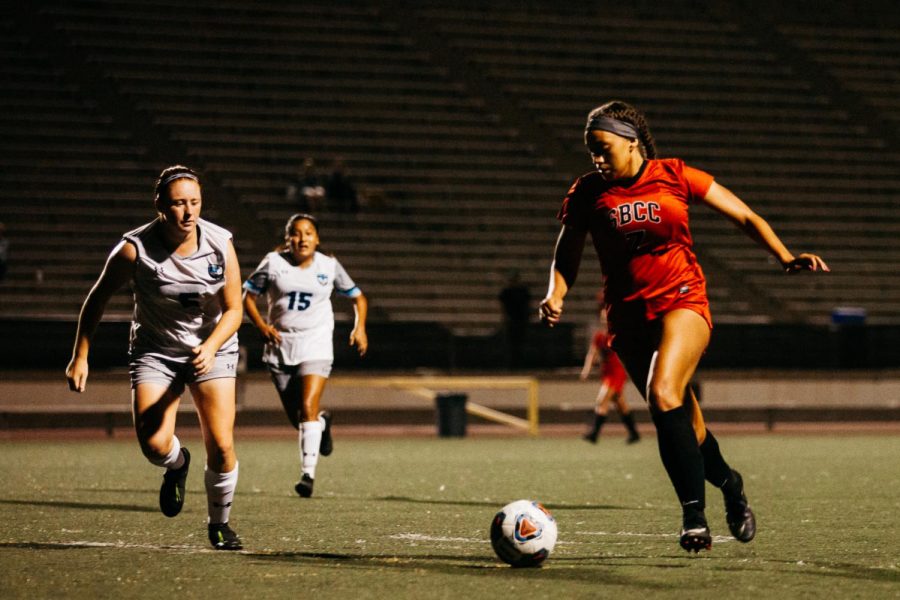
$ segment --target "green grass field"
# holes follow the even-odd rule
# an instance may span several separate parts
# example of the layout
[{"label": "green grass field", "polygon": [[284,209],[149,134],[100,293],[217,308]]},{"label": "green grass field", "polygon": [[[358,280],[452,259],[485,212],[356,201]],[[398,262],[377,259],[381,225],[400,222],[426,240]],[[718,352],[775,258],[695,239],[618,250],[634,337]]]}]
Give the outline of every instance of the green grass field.
[{"label": "green grass field", "polygon": [[[231,521],[246,543],[243,553],[213,552],[206,541],[200,440],[185,440],[197,459],[189,479],[185,510],[175,520],[162,517],[156,506],[161,471],[142,460],[135,441],[3,442],[0,499],[0,597],[331,598],[545,598],[826,597],[881,598],[900,596],[900,545],[896,515],[900,514],[900,438],[888,435],[805,436],[771,435],[719,435],[726,457],[742,472],[760,525],[757,539],[745,546],[729,537],[718,491],[708,487],[708,513],[714,536],[713,551],[690,557],[676,544],[680,513],[650,437],[635,446],[625,446],[620,437],[606,438],[596,448],[574,438],[336,439],[335,454],[320,461],[315,498],[303,500],[293,494],[298,452],[287,428],[284,441],[239,439],[240,481]],[[559,544],[543,569],[510,569],[495,559],[487,537],[492,516],[504,503],[519,498],[539,499],[553,511],[559,523]]]}]

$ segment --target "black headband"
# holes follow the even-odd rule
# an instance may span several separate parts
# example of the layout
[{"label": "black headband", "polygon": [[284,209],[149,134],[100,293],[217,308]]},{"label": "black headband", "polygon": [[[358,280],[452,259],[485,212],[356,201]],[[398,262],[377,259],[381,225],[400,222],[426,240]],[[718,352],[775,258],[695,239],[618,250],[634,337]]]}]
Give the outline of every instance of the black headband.
[{"label": "black headband", "polygon": [[609,132],[627,138],[638,139],[640,136],[635,126],[630,123],[609,117],[603,116],[597,116],[589,120],[585,130],[585,134],[592,130],[600,130]]}]

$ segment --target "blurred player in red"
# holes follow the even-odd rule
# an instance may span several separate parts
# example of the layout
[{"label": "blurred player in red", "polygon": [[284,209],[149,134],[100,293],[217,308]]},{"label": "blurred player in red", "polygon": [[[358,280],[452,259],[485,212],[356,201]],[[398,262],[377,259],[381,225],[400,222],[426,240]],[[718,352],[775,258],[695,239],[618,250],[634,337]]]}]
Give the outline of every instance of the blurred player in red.
[{"label": "blurred player in red", "polygon": [[627,373],[618,357],[608,344],[609,338],[606,329],[606,323],[602,291],[598,296],[598,308],[600,325],[594,333],[584,363],[580,377],[583,381],[588,378],[594,364],[600,364],[601,385],[597,395],[592,428],[582,438],[592,443],[596,443],[609,410],[610,404],[614,405],[629,433],[627,443],[631,444],[640,441],[640,436],[636,428],[634,418],[623,396],[623,390],[627,380]]},{"label": "blurred player in red", "polygon": [[660,457],[682,507],[681,547],[690,552],[711,547],[712,539],[705,515],[705,479],[721,490],[725,502],[726,520],[733,537],[746,544],[756,533],[756,520],[745,495],[741,476],[724,459],[715,438],[706,427],[698,401],[688,385],[709,342],[712,325],[704,275],[693,252],[688,215],[690,206],[702,204],[724,216],[776,258],[786,273],[829,269],[817,254],[791,254],[766,221],[708,173],[689,167],[680,159],[657,159],[655,143],[643,113],[623,102],[613,100],[590,112],[583,136],[595,169],[579,178],[570,188],[558,215],[563,225],[556,245],[548,290],[540,308],[541,319],[551,326],[560,322],[565,297],[576,279],[586,240],[589,233],[602,268],[611,345],[648,403],[657,434]]}]

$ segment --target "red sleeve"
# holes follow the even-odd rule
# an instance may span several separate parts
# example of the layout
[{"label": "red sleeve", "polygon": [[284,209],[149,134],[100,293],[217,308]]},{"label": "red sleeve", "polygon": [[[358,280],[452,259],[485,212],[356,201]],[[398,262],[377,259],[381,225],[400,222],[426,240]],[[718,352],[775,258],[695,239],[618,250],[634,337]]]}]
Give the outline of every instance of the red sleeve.
[{"label": "red sleeve", "polygon": [[557,215],[557,219],[565,225],[576,229],[583,230],[587,229],[589,224],[589,208],[586,201],[583,192],[582,178],[579,178],[571,187],[563,200],[562,205]]},{"label": "red sleeve", "polygon": [[709,190],[713,182],[714,178],[709,174],[703,171],[684,165],[683,167],[682,176],[686,186],[688,195],[689,202],[694,203],[703,199]]}]

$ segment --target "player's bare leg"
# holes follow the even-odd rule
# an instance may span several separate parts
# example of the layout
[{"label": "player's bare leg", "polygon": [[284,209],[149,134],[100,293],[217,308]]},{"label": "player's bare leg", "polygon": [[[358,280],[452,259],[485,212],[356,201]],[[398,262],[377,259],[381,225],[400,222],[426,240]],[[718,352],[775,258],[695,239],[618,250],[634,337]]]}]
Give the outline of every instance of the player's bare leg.
[{"label": "player's bare leg", "polygon": [[313,491],[316,467],[320,453],[324,455],[330,454],[332,449],[330,430],[330,414],[319,414],[320,401],[327,378],[320,375],[303,375],[302,380],[302,391],[300,433],[301,467],[301,478],[295,486],[296,492],[302,497],[310,497]]},{"label": "player's bare leg", "polygon": [[618,412],[623,423],[628,431],[628,436],[626,441],[629,445],[640,441],[640,435],[637,430],[633,414],[624,399],[624,395],[620,392],[613,395],[611,399],[613,404]]},{"label": "player's bare leg", "polygon": [[214,548],[222,550],[238,550],[242,548],[241,540],[229,526],[229,518],[238,478],[239,466],[234,447],[233,433],[235,418],[235,378],[224,377],[193,384],[191,390],[197,410],[207,454],[205,477],[209,516],[208,527],[209,539]]},{"label": "player's bare leg", "polygon": [[611,399],[615,392],[604,382],[599,390],[593,416],[593,421],[591,430],[582,437],[585,441],[596,444],[602,428],[606,420]]},{"label": "player's bare leg", "polygon": [[[676,309],[662,317],[662,330],[657,352],[651,362],[647,384],[647,397],[657,429],[660,455],[682,505],[683,517],[680,544],[685,550],[696,552],[710,547],[712,541],[705,515],[705,494],[704,463],[698,441],[706,437],[705,426],[700,418],[702,413],[686,390],[710,338],[709,326],[699,314],[687,309]],[[685,407],[686,399],[691,400],[691,406]]]},{"label": "player's bare leg", "polygon": [[190,464],[190,454],[187,449],[182,447],[179,440],[175,435],[176,416],[181,396],[173,393],[169,387],[163,384],[146,382],[137,384],[132,393],[132,410],[134,427],[143,454],[152,463],[166,469],[159,495],[159,504],[161,512],[168,517],[174,517],[181,512],[185,496],[186,480]]}]

